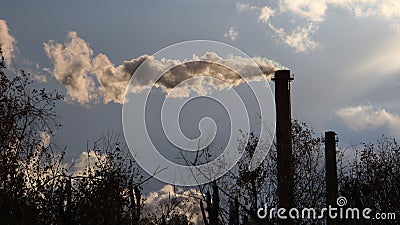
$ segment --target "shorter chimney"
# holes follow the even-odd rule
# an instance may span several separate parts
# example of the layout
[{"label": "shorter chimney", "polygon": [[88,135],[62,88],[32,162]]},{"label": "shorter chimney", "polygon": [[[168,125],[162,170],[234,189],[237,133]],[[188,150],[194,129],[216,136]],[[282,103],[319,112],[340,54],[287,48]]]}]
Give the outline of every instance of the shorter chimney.
[{"label": "shorter chimney", "polygon": [[[338,197],[338,186],[337,175],[336,152],[336,144],[337,140],[336,137],[336,133],[332,131],[328,131],[326,132],[325,133],[325,151],[326,173],[326,203],[327,205],[336,206],[336,201]],[[334,219],[328,219],[328,224],[330,225],[337,224]]]}]

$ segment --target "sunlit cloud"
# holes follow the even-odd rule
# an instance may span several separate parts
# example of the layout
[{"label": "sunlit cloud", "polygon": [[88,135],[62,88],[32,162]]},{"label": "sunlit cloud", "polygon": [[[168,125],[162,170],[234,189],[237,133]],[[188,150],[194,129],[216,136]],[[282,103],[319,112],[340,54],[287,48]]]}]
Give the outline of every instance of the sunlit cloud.
[{"label": "sunlit cloud", "polygon": [[376,74],[384,75],[388,75],[396,73],[400,71],[400,60],[399,62],[400,54],[400,35],[394,35],[396,36],[387,39],[381,43],[378,43],[370,53],[365,55],[365,57],[360,59],[360,61],[355,63],[355,65],[348,69],[345,73],[352,76],[359,77],[376,76]]},{"label": "sunlit cloud", "polygon": [[314,33],[318,29],[316,25],[314,23],[310,23],[307,27],[297,27],[293,30],[292,30],[288,33],[282,28],[277,28],[275,27],[270,23],[268,24],[272,31],[279,37],[282,42],[295,50],[295,51],[300,52],[305,52],[309,50],[317,48],[319,44],[315,41],[310,38],[310,35]]},{"label": "sunlit cloud", "polygon": [[44,131],[40,133],[40,139],[41,137],[40,146],[45,148],[49,147],[49,146],[51,142],[51,134],[47,132],[44,132]]},{"label": "sunlit cloud", "polygon": [[389,134],[400,138],[400,116],[389,112],[383,108],[379,109],[375,109],[372,105],[361,105],[353,107],[346,107],[338,109],[336,113],[344,122],[349,128],[355,131],[359,131],[367,129],[384,128],[388,130]]},{"label": "sunlit cloud", "polygon": [[76,159],[72,159],[72,165],[73,165],[72,169],[73,175],[86,175],[91,171],[93,172],[96,168],[97,163],[105,160],[107,156],[105,153],[101,154],[95,151],[91,150],[87,151],[85,151],[80,154]]},{"label": "sunlit cloud", "polygon": [[266,6],[263,7],[251,6],[247,4],[242,4],[238,3],[237,6],[237,12],[239,13],[248,12],[252,11],[257,13],[258,17],[258,21],[266,24],[277,38],[278,42],[286,45],[292,48],[297,52],[305,52],[312,49],[315,49],[318,45],[317,41],[312,40],[310,36],[318,29],[314,22],[310,22],[307,26],[297,26],[293,29],[288,31],[283,27],[279,27],[275,25],[271,22],[271,18],[275,17],[277,15],[283,13],[277,9],[273,9],[272,7]]},{"label": "sunlit cloud", "polygon": [[34,74],[33,76],[32,74],[32,79],[41,83],[45,83],[48,82],[48,81],[46,76],[41,74]]},{"label": "sunlit cloud", "polygon": [[203,224],[202,215],[200,209],[199,203],[199,199],[202,199],[202,194],[194,189],[186,190],[186,191],[181,188],[170,185],[166,185],[159,190],[155,192],[150,192],[145,198],[145,205],[144,212],[150,212],[154,213],[156,217],[160,218],[163,214],[167,213],[168,210],[173,209],[170,213],[174,213],[186,215],[189,221],[196,225]]},{"label": "sunlit cloud", "polygon": [[[269,4],[264,6],[256,6],[248,4],[238,3],[236,9],[237,13],[242,13],[249,12],[256,13],[259,22],[265,23],[267,26],[280,41],[293,49],[297,52],[304,52],[312,50],[316,48],[320,45],[317,41],[312,38],[313,34],[317,33],[320,24],[324,21],[327,16],[328,9],[333,8],[344,10],[349,12],[358,18],[374,17],[388,22],[390,26],[400,28],[400,2],[391,0],[375,1],[377,0],[365,0],[361,1],[353,0],[324,0],[320,1],[308,0],[281,0],[278,5]],[[295,26],[290,28],[282,25],[278,26],[278,21],[288,15],[296,17],[293,19]],[[273,16],[274,22],[270,21]]]},{"label": "sunlit cloud", "polygon": [[9,28],[6,21],[1,19],[0,20],[0,41],[2,52],[7,64],[10,65],[14,57],[15,51],[15,45],[16,41],[14,37],[10,34],[9,29]]},{"label": "sunlit cloud", "polygon": [[260,9],[260,13],[258,17],[258,20],[264,23],[268,23],[271,17],[273,17],[275,14],[274,10],[267,6],[265,6]]}]

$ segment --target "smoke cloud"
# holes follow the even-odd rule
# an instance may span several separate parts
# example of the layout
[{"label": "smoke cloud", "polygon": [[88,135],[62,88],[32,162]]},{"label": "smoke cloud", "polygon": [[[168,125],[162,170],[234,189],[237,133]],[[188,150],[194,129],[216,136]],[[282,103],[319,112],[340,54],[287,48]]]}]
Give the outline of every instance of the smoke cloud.
[{"label": "smoke cloud", "polygon": [[5,58],[7,65],[10,65],[12,61],[13,56],[14,58],[15,47],[14,45],[16,42],[15,38],[9,33],[9,29],[5,20],[0,19],[0,42],[4,58]]},{"label": "smoke cloud", "polygon": [[[156,59],[152,56],[144,55],[124,62],[116,67],[105,54],[99,54],[94,57],[93,52],[86,41],[79,37],[76,32],[69,32],[67,43],[61,44],[54,41],[49,41],[44,44],[44,49],[48,57],[52,60],[54,68],[51,72],[54,77],[62,84],[66,87],[67,92],[71,99],[81,104],[87,104],[97,100],[103,98],[104,103],[113,102],[122,104],[124,99],[126,89],[131,77],[139,66],[146,60],[148,60],[142,69],[151,74],[162,74],[169,68],[174,67],[163,75],[157,82],[146,76],[138,77],[135,83],[131,84],[129,91],[134,93],[138,93],[144,90],[152,87],[154,83],[156,87],[160,88],[166,93],[170,93],[173,88],[180,83],[188,79],[201,76],[217,78],[230,86],[238,85],[244,81],[236,72],[246,77],[250,80],[255,80],[260,77],[259,70],[255,71],[254,66],[248,64],[248,60],[238,56],[231,56],[223,58],[213,52],[208,52],[201,56],[195,56],[191,59],[186,60],[166,59]],[[187,82],[182,86],[180,91],[174,91],[176,95],[171,97],[183,97],[188,95],[192,91],[201,94],[207,93],[207,89],[204,86],[204,82],[218,89],[221,84],[212,83],[210,79],[203,78],[203,83],[197,79],[193,81]],[[268,59],[254,56],[253,60],[259,67],[264,74],[269,75],[273,73],[277,67],[282,67],[277,63]],[[223,64],[234,70],[233,71],[217,64]],[[216,63],[208,63],[203,61],[212,61]]]},{"label": "smoke cloud", "polygon": [[88,75],[92,68],[92,59],[93,51],[84,40],[78,37],[76,32],[69,32],[68,34],[69,42],[64,45],[57,43],[54,41],[50,41],[44,44],[44,49],[48,57],[52,60],[54,68],[52,74],[61,84],[65,86],[69,95],[72,100],[82,104],[88,103],[98,97],[93,78]]}]

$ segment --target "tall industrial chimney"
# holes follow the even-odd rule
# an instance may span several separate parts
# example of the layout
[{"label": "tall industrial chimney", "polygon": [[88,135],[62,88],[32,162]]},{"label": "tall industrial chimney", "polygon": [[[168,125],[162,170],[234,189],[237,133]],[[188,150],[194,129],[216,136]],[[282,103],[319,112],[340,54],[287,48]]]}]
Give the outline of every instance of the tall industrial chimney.
[{"label": "tall industrial chimney", "polygon": [[[291,125],[291,106],[290,83],[293,79],[290,75],[290,70],[278,70],[272,79],[275,83],[275,88],[276,120],[276,128],[277,150],[277,167],[278,185],[277,189],[278,194],[279,206],[288,210],[293,207],[294,183],[294,170],[292,150]],[[285,224],[291,223],[288,219]]]},{"label": "tall industrial chimney", "polygon": [[[326,204],[329,205],[335,206],[336,204],[336,200],[338,197],[338,186],[337,175],[336,152],[336,133],[332,131],[328,131],[326,132],[325,133],[325,146],[326,178]],[[328,224],[331,225],[337,224],[335,220],[332,219],[328,219]]]}]

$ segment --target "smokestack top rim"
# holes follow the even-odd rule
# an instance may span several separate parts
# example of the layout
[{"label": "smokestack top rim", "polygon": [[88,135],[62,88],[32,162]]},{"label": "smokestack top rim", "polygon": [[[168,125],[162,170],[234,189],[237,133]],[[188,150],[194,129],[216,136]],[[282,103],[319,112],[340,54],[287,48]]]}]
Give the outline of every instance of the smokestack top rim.
[{"label": "smokestack top rim", "polygon": [[325,135],[330,134],[334,134],[336,137],[337,133],[335,131],[329,130],[331,131],[327,131],[326,130]]},{"label": "smokestack top rim", "polygon": [[294,77],[290,75],[290,70],[276,70],[274,73],[273,77],[271,78],[273,81],[278,80],[287,80],[289,81],[294,80]]},{"label": "smokestack top rim", "polygon": [[326,130],[325,135],[323,138],[323,142],[326,142],[326,139],[329,135],[329,137],[334,138],[336,145],[339,141],[339,138],[336,132],[332,131],[327,131]]}]

